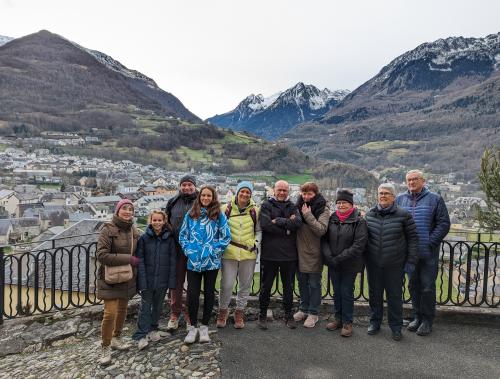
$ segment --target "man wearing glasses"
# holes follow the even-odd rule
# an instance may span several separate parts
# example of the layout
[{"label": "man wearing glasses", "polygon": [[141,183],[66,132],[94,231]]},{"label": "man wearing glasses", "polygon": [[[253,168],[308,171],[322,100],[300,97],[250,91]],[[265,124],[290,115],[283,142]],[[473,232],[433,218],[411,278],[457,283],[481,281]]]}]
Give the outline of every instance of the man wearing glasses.
[{"label": "man wearing glasses", "polygon": [[397,196],[396,203],[410,212],[415,220],[419,241],[419,257],[414,273],[410,276],[409,289],[412,299],[412,308],[413,320],[406,328],[420,336],[425,336],[431,334],[433,321],[435,316],[436,290],[435,282],[437,277],[439,253],[441,242],[447,234],[450,228],[450,221],[448,212],[444,201],[440,195],[432,192],[426,187],[423,173],[419,170],[411,170],[406,173],[406,182],[408,191]]},{"label": "man wearing glasses", "polygon": [[403,274],[412,270],[418,258],[418,238],[415,224],[413,218],[405,209],[398,207],[395,203],[395,189],[392,183],[384,183],[378,187],[378,204],[367,213],[365,217],[368,228],[368,240],[366,255],[369,290],[369,301],[371,312],[370,324],[367,333],[372,336],[379,331],[383,316],[383,296],[385,290],[388,307],[388,323],[392,333],[392,340],[399,341],[402,337],[403,313],[402,294]]}]

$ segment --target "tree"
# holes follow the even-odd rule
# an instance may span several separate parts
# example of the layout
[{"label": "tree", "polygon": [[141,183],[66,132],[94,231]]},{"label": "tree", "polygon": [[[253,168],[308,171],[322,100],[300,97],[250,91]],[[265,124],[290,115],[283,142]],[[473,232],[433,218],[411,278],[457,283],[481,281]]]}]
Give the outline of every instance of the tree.
[{"label": "tree", "polygon": [[483,154],[481,161],[481,167],[479,175],[478,175],[481,187],[486,196],[486,209],[481,209],[479,205],[476,206],[477,218],[481,226],[491,231],[500,230],[500,149],[497,147],[486,148]]}]

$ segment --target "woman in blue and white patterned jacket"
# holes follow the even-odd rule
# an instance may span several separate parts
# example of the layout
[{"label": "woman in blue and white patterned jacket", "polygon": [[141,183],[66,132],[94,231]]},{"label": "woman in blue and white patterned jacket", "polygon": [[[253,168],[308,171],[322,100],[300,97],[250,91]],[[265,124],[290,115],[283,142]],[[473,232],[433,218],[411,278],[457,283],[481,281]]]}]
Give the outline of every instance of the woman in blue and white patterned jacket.
[{"label": "woman in blue and white patterned jacket", "polygon": [[[218,272],[221,266],[221,257],[224,251],[229,244],[231,239],[230,231],[225,214],[221,212],[215,188],[207,185],[202,187],[191,209],[185,216],[179,235],[179,242],[188,260],[187,265],[187,278],[188,284],[187,295],[188,309],[191,322],[185,341],[187,343],[194,343],[199,333],[199,342],[209,342],[210,338],[208,334],[208,324],[214,304],[215,296],[215,285]],[[204,306],[202,324],[198,331],[197,324],[197,318],[202,278],[204,283]]]}]

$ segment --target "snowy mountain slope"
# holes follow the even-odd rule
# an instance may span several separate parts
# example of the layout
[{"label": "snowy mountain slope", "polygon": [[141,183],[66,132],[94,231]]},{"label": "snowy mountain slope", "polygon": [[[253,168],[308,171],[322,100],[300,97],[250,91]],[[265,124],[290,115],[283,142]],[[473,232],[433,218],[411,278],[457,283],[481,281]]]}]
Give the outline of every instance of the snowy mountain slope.
[{"label": "snowy mountain slope", "polygon": [[260,94],[256,95],[252,94],[247,97],[233,110],[224,114],[215,116],[206,120],[211,123],[223,127],[246,131],[268,139],[275,139],[301,122],[308,121],[321,116],[348,94],[348,90],[331,91],[328,89],[320,90],[316,87],[299,82],[294,86],[282,92],[277,93],[267,98]]}]

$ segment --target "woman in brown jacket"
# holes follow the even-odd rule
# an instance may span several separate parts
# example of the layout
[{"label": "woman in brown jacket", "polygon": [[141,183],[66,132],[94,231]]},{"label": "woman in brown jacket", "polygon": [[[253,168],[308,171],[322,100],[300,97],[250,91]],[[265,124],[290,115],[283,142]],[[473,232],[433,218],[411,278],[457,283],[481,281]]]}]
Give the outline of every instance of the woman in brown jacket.
[{"label": "woman in brown jacket", "polygon": [[[111,349],[124,350],[128,349],[131,345],[121,340],[120,336],[127,313],[128,300],[136,294],[136,267],[139,261],[134,255],[139,235],[137,230],[133,224],[134,208],[131,200],[123,199],[117,203],[112,220],[102,227],[97,244],[97,259],[100,264],[97,283],[97,297],[104,301],[104,312],[101,326],[102,346],[101,357],[99,361],[101,365],[111,364]],[[105,266],[117,266],[131,264],[133,273],[133,278],[127,282],[110,284],[105,281]]]},{"label": "woman in brown jacket", "polygon": [[297,206],[301,214],[303,222],[297,233],[297,244],[299,268],[298,277],[300,296],[300,300],[299,311],[294,314],[294,320],[298,322],[305,319],[304,326],[311,328],[315,326],[318,320],[318,310],[321,300],[321,296],[322,288],[321,283],[323,267],[321,249],[321,236],[325,234],[327,230],[330,214],[330,210],[325,199],[319,192],[318,186],[312,182],[306,182],[301,187],[301,194],[297,202]]}]

